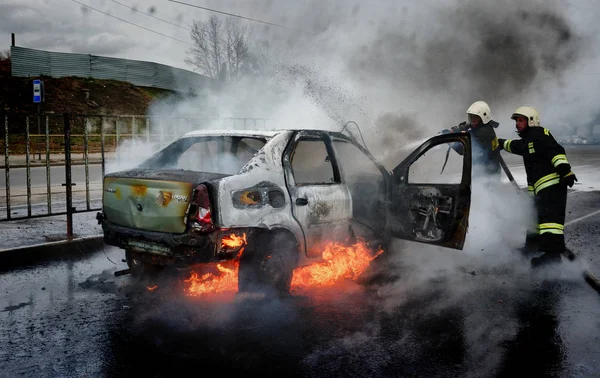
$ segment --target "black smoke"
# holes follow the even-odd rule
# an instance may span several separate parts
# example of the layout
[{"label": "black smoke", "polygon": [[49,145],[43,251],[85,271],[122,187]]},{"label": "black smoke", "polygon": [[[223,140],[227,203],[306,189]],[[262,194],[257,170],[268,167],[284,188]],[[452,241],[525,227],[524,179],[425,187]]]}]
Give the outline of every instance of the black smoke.
[{"label": "black smoke", "polygon": [[360,47],[349,66],[360,75],[367,77],[385,77],[400,86],[404,82],[416,83],[423,91],[443,91],[462,98],[466,105],[476,99],[485,99],[491,102],[501,102],[518,93],[536,89],[539,79],[558,80],[581,56],[583,42],[565,16],[564,11],[557,2],[549,1],[518,1],[508,0],[492,2],[465,0],[451,6],[432,8],[433,18],[425,19],[419,27],[408,32],[401,27],[404,20],[400,17],[396,26],[388,24],[382,25],[374,42]]}]

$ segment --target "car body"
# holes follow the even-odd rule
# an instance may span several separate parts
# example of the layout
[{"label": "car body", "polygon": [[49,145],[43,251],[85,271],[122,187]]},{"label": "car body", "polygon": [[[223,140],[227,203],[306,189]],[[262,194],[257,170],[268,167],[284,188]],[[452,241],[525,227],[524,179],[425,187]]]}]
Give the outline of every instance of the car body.
[{"label": "car body", "polygon": [[[375,245],[385,246],[392,237],[458,249],[462,249],[466,233],[470,203],[471,177],[470,135],[464,133],[439,135],[427,140],[392,171],[387,171],[364,146],[348,133],[320,130],[275,130],[269,131],[219,130],[190,132],[174,140],[133,169],[106,174],[103,183],[103,207],[97,218],[102,225],[105,243],[125,249],[131,273],[137,273],[144,267],[212,262],[240,258],[239,290],[249,290],[259,282],[283,292],[288,290],[293,268],[320,260],[323,243],[334,241],[346,242],[359,238]],[[463,143],[467,152],[458,158],[458,170],[452,183],[411,180],[411,167],[436,146],[444,149],[451,142]]]}]

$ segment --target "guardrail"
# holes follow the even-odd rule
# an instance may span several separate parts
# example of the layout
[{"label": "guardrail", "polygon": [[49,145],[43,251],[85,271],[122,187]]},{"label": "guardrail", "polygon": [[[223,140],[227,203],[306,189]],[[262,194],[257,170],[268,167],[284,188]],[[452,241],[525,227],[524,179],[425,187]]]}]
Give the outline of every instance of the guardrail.
[{"label": "guardrail", "polygon": [[267,128],[270,120],[254,118],[229,118],[166,116],[51,114],[29,115],[5,114],[0,116],[3,126],[0,133],[0,150],[4,158],[0,165],[5,174],[0,176],[0,184],[4,179],[4,189],[0,194],[0,216],[0,222],[13,220],[63,215],[67,216],[67,235],[72,238],[72,224],[73,214],[101,210],[102,182],[108,164],[131,160],[140,156],[135,146],[143,144],[149,150],[156,150],[164,144],[188,131],[206,128]]}]

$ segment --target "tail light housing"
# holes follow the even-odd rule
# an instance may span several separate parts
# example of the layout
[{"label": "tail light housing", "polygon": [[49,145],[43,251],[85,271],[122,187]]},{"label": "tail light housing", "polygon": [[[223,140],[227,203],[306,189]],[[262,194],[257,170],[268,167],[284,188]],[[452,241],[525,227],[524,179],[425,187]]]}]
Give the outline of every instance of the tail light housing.
[{"label": "tail light housing", "polygon": [[208,232],[214,230],[214,225],[212,219],[211,209],[209,196],[207,187],[203,184],[199,184],[195,188],[190,206],[190,211],[192,227],[201,232]]}]

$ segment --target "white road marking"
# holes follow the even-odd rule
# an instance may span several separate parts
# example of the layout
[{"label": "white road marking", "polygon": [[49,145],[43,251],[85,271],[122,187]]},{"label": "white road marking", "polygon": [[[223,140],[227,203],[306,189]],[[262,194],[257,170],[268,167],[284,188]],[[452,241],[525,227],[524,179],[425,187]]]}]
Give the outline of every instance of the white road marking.
[{"label": "white road marking", "polygon": [[575,223],[593,216],[600,213],[600,210],[598,210],[591,213],[576,219],[574,219],[570,221],[565,223],[565,226],[570,225]]}]

